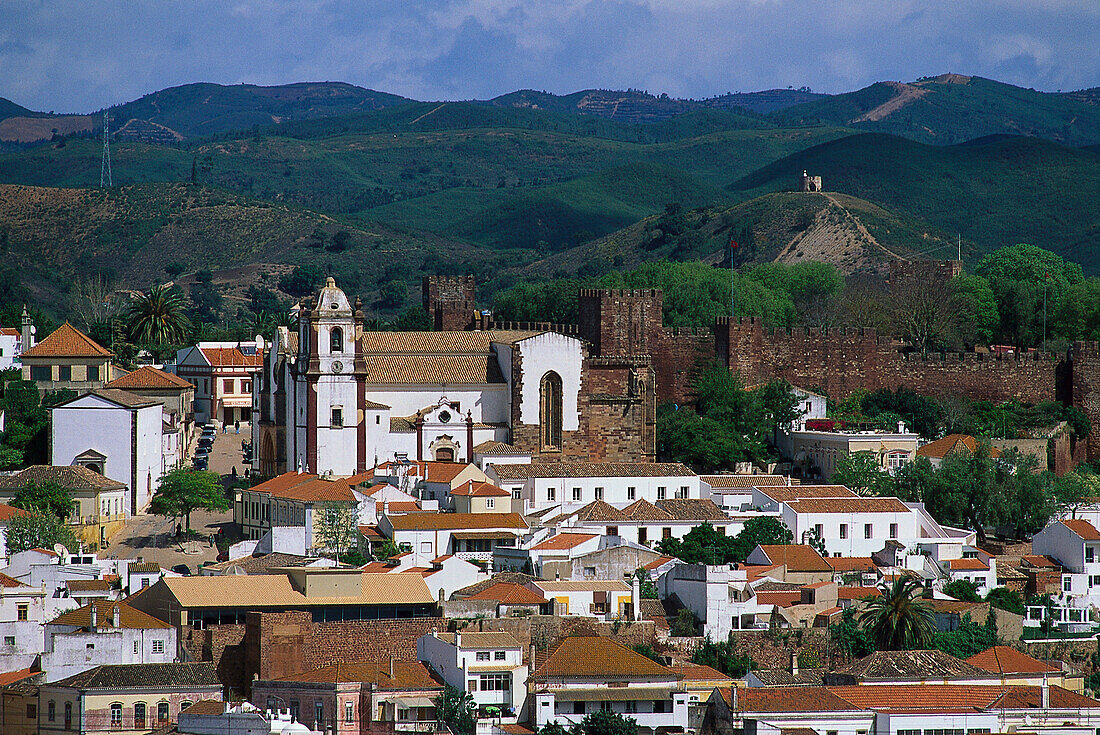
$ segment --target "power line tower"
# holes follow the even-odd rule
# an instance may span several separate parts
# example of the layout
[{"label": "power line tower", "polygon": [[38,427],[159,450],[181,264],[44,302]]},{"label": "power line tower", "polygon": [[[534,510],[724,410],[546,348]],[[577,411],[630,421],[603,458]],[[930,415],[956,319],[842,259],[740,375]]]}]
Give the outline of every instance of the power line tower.
[{"label": "power line tower", "polygon": [[104,110],[103,138],[103,149],[101,167],[101,176],[100,187],[113,187],[109,142],[109,122],[108,111]]}]

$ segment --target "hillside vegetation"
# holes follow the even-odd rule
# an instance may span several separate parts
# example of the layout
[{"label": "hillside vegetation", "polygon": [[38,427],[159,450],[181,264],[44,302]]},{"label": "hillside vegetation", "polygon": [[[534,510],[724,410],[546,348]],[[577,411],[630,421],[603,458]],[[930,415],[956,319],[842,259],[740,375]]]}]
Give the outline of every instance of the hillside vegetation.
[{"label": "hillside vegetation", "polygon": [[[1082,264],[1087,272],[1100,272],[1095,244],[1100,234],[1100,155],[1033,138],[991,138],[957,146],[930,146],[883,134],[863,134],[825,143],[783,158],[734,183],[730,190],[751,196],[785,189],[804,169],[824,177],[824,190],[842,192],[922,219],[950,233],[959,233],[985,251],[1016,242],[1032,242]],[[934,258],[951,254],[947,251],[937,251]]]},{"label": "hillside vegetation", "polygon": [[1100,107],[1089,103],[1082,93],[1059,94],[1039,92],[978,77],[947,74],[910,83],[879,82],[858,91],[825,97],[776,112],[772,119],[792,124],[820,121],[898,135],[927,143],[952,144],[996,134],[1023,135],[1047,138],[1073,146],[1100,143]]}]

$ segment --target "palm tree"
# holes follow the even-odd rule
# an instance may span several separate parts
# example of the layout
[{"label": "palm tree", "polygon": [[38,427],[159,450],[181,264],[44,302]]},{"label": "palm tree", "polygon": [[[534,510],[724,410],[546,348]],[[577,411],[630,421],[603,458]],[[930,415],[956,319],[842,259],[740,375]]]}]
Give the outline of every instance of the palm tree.
[{"label": "palm tree", "polygon": [[183,295],[177,290],[162,286],[153,286],[147,294],[139,294],[132,298],[126,320],[127,331],[132,342],[144,345],[163,345],[184,342],[189,335],[191,324],[185,313],[187,302]]},{"label": "palm tree", "polygon": [[879,596],[869,601],[859,620],[860,624],[867,629],[879,650],[908,650],[926,648],[930,645],[936,629],[934,613],[928,604],[920,598],[921,585],[915,578],[901,575],[891,585],[881,584]]}]

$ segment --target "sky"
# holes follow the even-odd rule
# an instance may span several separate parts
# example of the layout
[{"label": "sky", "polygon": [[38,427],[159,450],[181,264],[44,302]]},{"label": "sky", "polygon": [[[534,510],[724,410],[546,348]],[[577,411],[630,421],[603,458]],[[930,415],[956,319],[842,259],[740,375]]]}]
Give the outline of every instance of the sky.
[{"label": "sky", "polygon": [[1100,0],[431,0],[0,0],[0,95],[37,111],[89,112],[171,86],[193,82],[277,84],[299,81],[341,81],[422,100],[484,99],[525,87],[562,94],[588,88],[643,89],[655,94],[698,98],[731,92],[793,86],[833,93],[854,90],[879,80],[908,80],[949,72],[988,77],[1021,86],[1051,91],[1100,86]]}]

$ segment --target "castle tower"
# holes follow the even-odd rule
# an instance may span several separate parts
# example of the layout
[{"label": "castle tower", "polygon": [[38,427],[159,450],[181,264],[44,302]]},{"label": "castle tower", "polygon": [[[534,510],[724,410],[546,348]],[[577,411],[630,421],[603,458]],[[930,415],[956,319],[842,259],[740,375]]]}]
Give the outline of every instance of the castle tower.
[{"label": "castle tower", "polygon": [[298,382],[297,406],[305,406],[305,422],[297,421],[295,429],[298,436],[296,464],[304,471],[321,474],[350,475],[366,470],[364,413],[365,401],[365,367],[360,356],[358,324],[362,323],[362,312],[358,301],[354,306],[330,276],[311,303],[303,303],[299,321],[299,348],[298,371],[306,379]]},{"label": "castle tower", "polygon": [[799,192],[818,192],[822,191],[822,176],[810,176],[806,170],[804,170],[800,179]]},{"label": "castle tower", "polygon": [[649,355],[656,349],[661,337],[663,321],[663,293],[656,289],[620,290],[581,289],[578,296],[579,324],[579,336],[591,343],[593,356]]},{"label": "castle tower", "polygon": [[435,331],[460,331],[474,328],[476,305],[476,284],[473,276],[461,276],[453,277],[430,275],[422,279],[422,299],[423,307],[428,313]]}]

